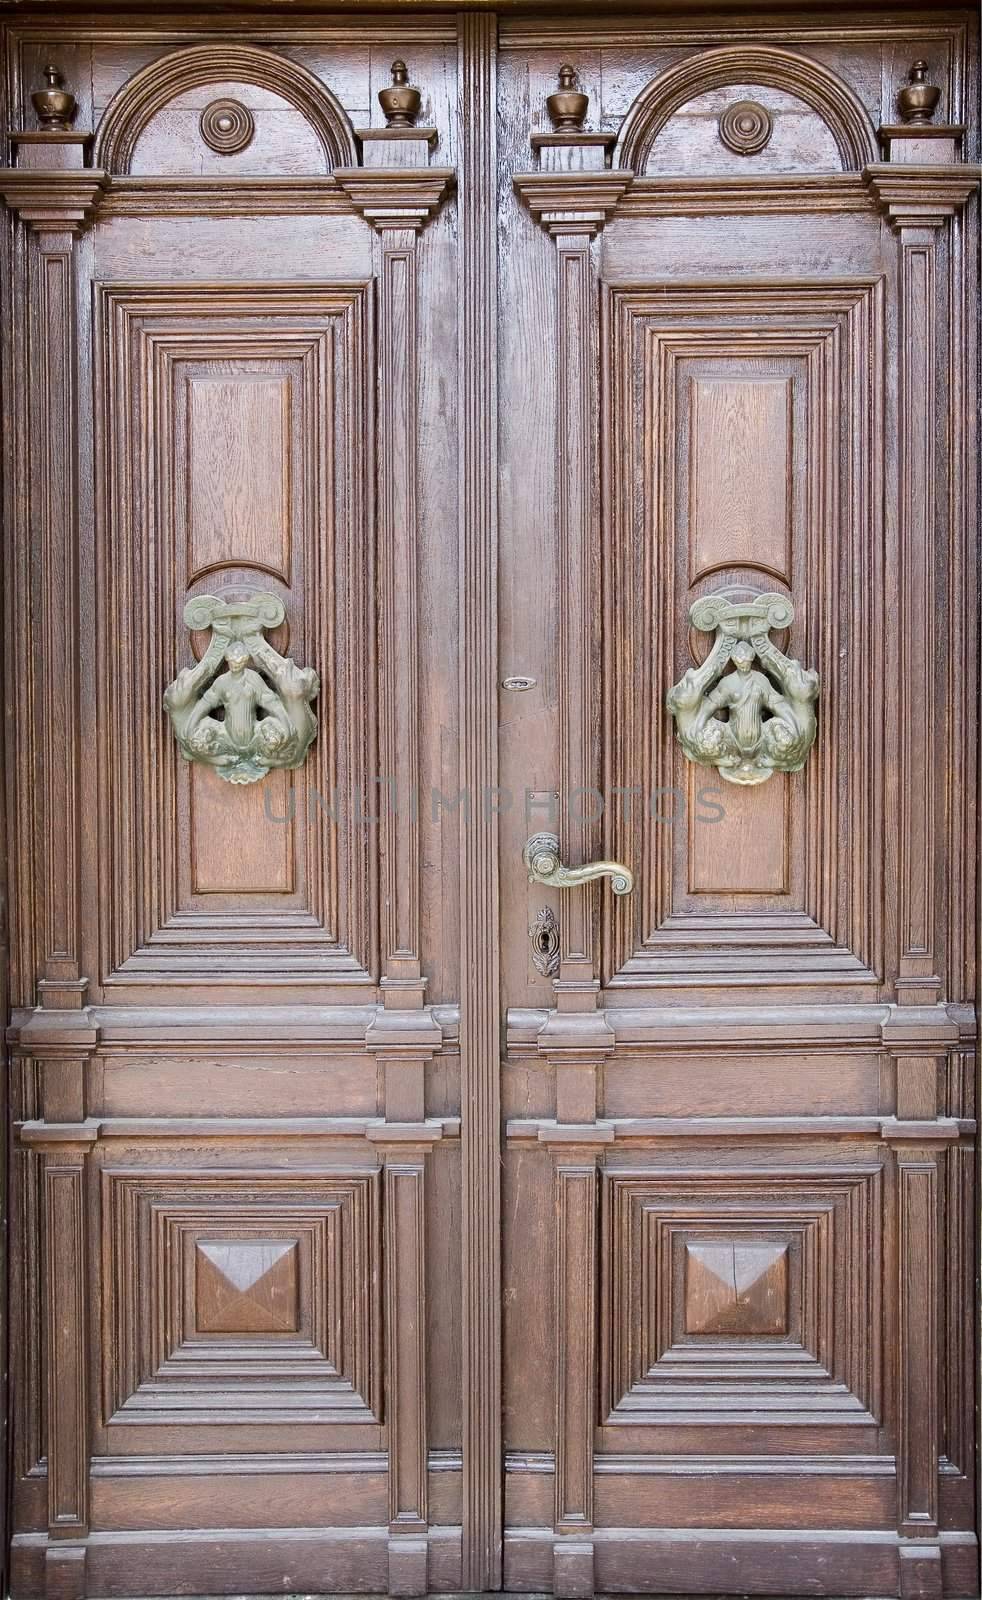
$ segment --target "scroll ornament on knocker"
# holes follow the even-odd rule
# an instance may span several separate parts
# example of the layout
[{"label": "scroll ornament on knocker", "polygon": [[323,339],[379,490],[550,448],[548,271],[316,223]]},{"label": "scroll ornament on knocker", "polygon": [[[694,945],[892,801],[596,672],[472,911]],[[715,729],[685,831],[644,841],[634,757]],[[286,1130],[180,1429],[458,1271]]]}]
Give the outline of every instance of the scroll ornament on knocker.
[{"label": "scroll ornament on knocker", "polygon": [[726,781],[741,785],[759,785],[776,772],[797,772],[802,768],[816,736],[815,704],[820,687],[818,674],[782,653],[768,636],[771,629],[789,627],[795,618],[791,600],[773,592],[745,601],[732,601],[720,595],[702,597],[694,602],[688,615],[694,628],[717,635],[705,662],[689,669],[668,692],[666,703],[675,720],[678,741],[690,761],[715,767]]},{"label": "scroll ornament on knocker", "polygon": [[310,705],[321,689],[317,673],[282,656],[263,638],[263,632],[284,622],[283,602],[270,593],[256,593],[244,600],[224,600],[208,595],[197,596],[185,605],[184,624],[191,630],[211,629],[211,640],[198,664],[180,671],[164,693],[163,702],[174,729],[180,751],[188,761],[209,766],[230,783],[245,784],[261,780],[272,768],[299,768],[318,729]]}]

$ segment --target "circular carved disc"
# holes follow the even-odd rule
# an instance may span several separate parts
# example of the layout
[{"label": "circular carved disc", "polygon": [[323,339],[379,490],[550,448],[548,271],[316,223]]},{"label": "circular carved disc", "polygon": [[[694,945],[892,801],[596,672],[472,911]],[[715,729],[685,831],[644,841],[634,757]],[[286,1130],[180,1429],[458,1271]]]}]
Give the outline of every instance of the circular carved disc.
[{"label": "circular carved disc", "polygon": [[762,150],[770,140],[773,129],[771,116],[765,108],[756,102],[744,100],[736,102],[727,108],[720,117],[718,127],[719,136],[724,145],[736,154],[753,155]]},{"label": "circular carved disc", "polygon": [[202,137],[212,150],[223,155],[234,154],[248,147],[254,137],[255,129],[254,119],[249,109],[230,97],[211,102],[202,113],[199,124]]}]

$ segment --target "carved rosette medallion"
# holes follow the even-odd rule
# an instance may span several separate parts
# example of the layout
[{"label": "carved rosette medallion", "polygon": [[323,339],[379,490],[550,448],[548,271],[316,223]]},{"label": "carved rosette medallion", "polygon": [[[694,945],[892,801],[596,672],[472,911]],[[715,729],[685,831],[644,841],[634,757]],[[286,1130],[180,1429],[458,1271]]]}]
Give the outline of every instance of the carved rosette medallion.
[{"label": "carved rosette medallion", "polygon": [[273,768],[299,768],[318,729],[309,705],[319,693],[319,679],[313,668],[298,668],[291,659],[284,658],[263,638],[263,632],[282,623],[285,614],[282,602],[270,593],[257,593],[242,601],[225,601],[206,594],[190,600],[184,610],[185,625],[191,630],[211,629],[211,640],[199,663],[181,670],[164,693],[163,704],[170,717],[181,753],[189,761],[211,766],[228,782],[244,784],[260,780]]},{"label": "carved rosette medallion", "polygon": [[800,771],[816,736],[815,702],[820,689],[818,674],[783,654],[769,638],[770,629],[789,627],[795,618],[791,600],[772,592],[748,601],[733,602],[720,595],[701,597],[690,608],[690,621],[697,630],[717,633],[711,651],[702,665],[690,668],[668,692],[666,705],[676,722],[677,738],[687,758],[697,763],[716,767],[725,780],[745,786],[764,782],[775,772]]},{"label": "carved rosette medallion", "polygon": [[201,136],[211,149],[220,155],[231,155],[246,149],[254,139],[255,125],[253,116],[248,108],[233,98],[222,98],[211,102],[202,112],[199,124]]},{"label": "carved rosette medallion", "polygon": [[766,147],[772,135],[773,127],[772,119],[767,109],[755,101],[743,100],[734,103],[725,109],[719,118],[718,132],[721,142],[734,153],[746,156],[757,154]]}]

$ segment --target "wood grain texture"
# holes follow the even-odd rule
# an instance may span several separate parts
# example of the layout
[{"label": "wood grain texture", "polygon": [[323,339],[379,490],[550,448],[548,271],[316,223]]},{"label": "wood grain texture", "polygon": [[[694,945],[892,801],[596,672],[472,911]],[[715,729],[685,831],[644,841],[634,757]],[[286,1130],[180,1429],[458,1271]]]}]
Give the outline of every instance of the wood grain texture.
[{"label": "wood grain texture", "polygon": [[790,579],[791,515],[790,495],[794,462],[790,379],[748,373],[745,378],[692,377],[690,394],[689,583],[734,565],[751,565],[787,583]]},{"label": "wood grain texture", "polygon": [[226,564],[231,550],[244,566],[265,570],[288,586],[294,514],[290,409],[293,396],[288,379],[247,370],[226,376],[188,373],[185,429],[188,556],[187,561],[189,582]]}]

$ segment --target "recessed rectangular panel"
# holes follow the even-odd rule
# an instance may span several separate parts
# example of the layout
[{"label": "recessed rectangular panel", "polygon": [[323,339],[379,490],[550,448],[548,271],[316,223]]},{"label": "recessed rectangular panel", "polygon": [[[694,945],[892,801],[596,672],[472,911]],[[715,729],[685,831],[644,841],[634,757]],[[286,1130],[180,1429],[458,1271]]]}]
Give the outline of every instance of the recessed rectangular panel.
[{"label": "recessed rectangular panel", "polygon": [[103,1349],[103,1420],[168,1425],[179,1412],[183,1426],[209,1428],[228,1422],[321,1424],[377,1422],[381,1388],[379,1317],[380,1181],[378,1171],[254,1166],[247,1171],[218,1170],[213,1154],[209,1165],[167,1172],[115,1167],[104,1169],[102,1223],[107,1313],[119,1336]]},{"label": "recessed rectangular panel", "polygon": [[[370,329],[366,286],[255,285],[235,290],[177,284],[154,290],[116,286],[100,291],[99,318],[107,383],[100,392],[99,549],[107,617],[126,616],[126,628],[105,630],[96,698],[112,758],[100,773],[113,888],[102,913],[104,976],[108,983],[200,983],[366,981],[375,959],[377,908],[370,894],[372,840],[357,826],[352,807],[311,822],[319,798],[364,793],[377,713],[371,651],[374,583],[366,466],[373,436],[367,380]],[[210,593],[227,598],[273,593],[285,615],[266,635],[274,650],[318,675],[313,742],[299,767],[238,786],[181,757],[160,700],[165,688],[207,648],[207,634],[191,632],[183,619],[188,599]],[[120,775],[141,776],[140,804],[134,804]]]},{"label": "recessed rectangular panel", "polygon": [[608,1424],[624,1420],[654,1428],[685,1420],[696,1427],[720,1430],[738,1422],[760,1428],[763,1413],[784,1409],[792,1389],[799,1426],[816,1430],[873,1419],[882,1404],[881,1375],[871,1355],[878,1332],[883,1251],[882,1170],[871,1151],[852,1164],[763,1167],[759,1150],[747,1159],[730,1158],[715,1169],[605,1170],[602,1189],[601,1312],[602,1413]]},{"label": "recessed rectangular panel", "polygon": [[[743,787],[722,781],[714,785],[704,768],[690,768],[690,791],[693,801],[688,805],[689,851],[688,887],[691,894],[785,894],[788,890],[787,779],[780,774],[755,787]],[[711,799],[704,791],[712,787]]]},{"label": "recessed rectangular panel", "polygon": [[188,374],[187,481],[188,570],[190,578],[224,564],[259,566],[289,580],[291,477],[290,384],[284,376],[266,376],[249,370],[220,376]]},{"label": "recessed rectangular panel", "polygon": [[195,766],[191,769],[191,849],[192,891],[197,894],[291,894],[294,890],[294,830],[289,816],[296,802],[291,799],[291,772],[272,770],[261,783],[234,786],[209,767]]},{"label": "recessed rectangular panel", "polygon": [[707,572],[745,561],[787,579],[791,545],[791,511],[790,478],[792,435],[791,387],[790,378],[750,376],[735,371],[732,377],[696,377],[691,380],[689,578],[692,583]]},{"label": "recessed rectangular panel", "polygon": [[[674,825],[651,826],[651,807],[609,808],[603,853],[633,864],[639,879],[631,904],[606,907],[605,983],[689,994],[701,986],[751,1000],[751,980],[767,988],[841,985],[852,996],[877,980],[869,955],[877,933],[878,834],[870,821],[882,803],[882,772],[861,753],[873,749],[869,687],[877,676],[868,621],[882,506],[880,468],[870,433],[883,333],[879,288],[866,280],[829,284],[697,282],[680,285],[675,278],[645,287],[611,287],[607,293],[609,537],[602,549],[607,639],[604,707],[608,791],[676,796]],[[713,638],[690,619],[694,602],[714,596],[736,601],[769,592],[788,597],[795,613],[789,626],[771,631],[773,646],[820,677],[816,738],[800,770],[744,788],[726,782],[714,765],[694,766],[680,745],[666,697],[713,649]],[[762,748],[771,705],[757,684],[746,698],[741,749]],[[702,710],[719,722],[717,757],[726,759],[732,686]],[[724,816],[711,824],[696,797],[703,788],[717,789]],[[729,668],[721,656],[700,693],[712,694]],[[862,862],[850,860],[859,840],[874,841]]]}]

